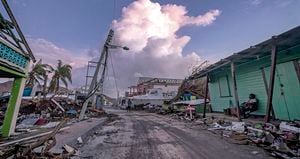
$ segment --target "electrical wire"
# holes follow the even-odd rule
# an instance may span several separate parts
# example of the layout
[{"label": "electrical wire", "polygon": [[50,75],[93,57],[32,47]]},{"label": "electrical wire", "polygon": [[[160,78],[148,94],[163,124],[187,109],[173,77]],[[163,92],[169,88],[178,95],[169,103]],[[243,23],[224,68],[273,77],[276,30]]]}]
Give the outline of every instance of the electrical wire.
[{"label": "electrical wire", "polygon": [[114,80],[115,81],[115,85],[117,93],[117,99],[119,95],[119,91],[117,83],[115,71],[112,58],[112,53],[111,56],[109,56],[112,68]]}]

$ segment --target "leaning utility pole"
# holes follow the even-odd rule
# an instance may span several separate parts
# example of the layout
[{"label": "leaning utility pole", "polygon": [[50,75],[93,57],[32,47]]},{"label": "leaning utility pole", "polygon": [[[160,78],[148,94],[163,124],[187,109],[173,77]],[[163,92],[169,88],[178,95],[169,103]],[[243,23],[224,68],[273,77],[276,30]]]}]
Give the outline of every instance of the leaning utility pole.
[{"label": "leaning utility pole", "polygon": [[[88,104],[91,99],[93,99],[93,102],[95,97],[94,98],[95,93],[99,90],[101,90],[101,94],[103,90],[102,86],[103,87],[104,78],[107,65],[108,51],[108,47],[111,46],[110,43],[114,34],[114,30],[110,30],[102,50],[101,55],[97,64],[93,78],[90,85],[86,99],[82,107],[79,118],[81,121],[84,117],[84,115],[86,111]],[[101,75],[99,82],[97,82],[98,76],[98,74],[100,70],[101,64],[103,67]],[[92,103],[95,104],[94,102]]]}]

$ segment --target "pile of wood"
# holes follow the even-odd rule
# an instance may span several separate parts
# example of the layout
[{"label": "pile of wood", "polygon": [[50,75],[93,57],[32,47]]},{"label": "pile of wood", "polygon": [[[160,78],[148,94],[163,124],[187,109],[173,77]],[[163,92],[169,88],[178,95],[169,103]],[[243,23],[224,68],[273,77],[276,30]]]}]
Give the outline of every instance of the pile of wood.
[{"label": "pile of wood", "polygon": [[[46,158],[53,159],[51,158],[60,159],[68,158],[71,156],[75,154],[75,150],[72,150],[68,147],[66,147],[64,152],[60,154],[54,154],[49,151],[51,148],[55,146],[56,142],[55,136],[63,127],[66,123],[66,120],[64,120],[52,131],[51,131],[37,135],[15,141],[10,142],[0,145],[1,151],[1,158],[6,158],[27,159],[37,159]],[[38,148],[37,150],[35,149]]]},{"label": "pile of wood", "polygon": [[[182,83],[178,90],[178,92],[176,96],[172,99],[172,101],[176,101],[180,99],[180,98],[184,93],[188,92],[195,96],[199,98],[204,98],[205,96],[206,78],[204,77],[205,78],[193,79],[194,80],[189,79],[185,79]],[[209,100],[209,97],[208,98]]]}]

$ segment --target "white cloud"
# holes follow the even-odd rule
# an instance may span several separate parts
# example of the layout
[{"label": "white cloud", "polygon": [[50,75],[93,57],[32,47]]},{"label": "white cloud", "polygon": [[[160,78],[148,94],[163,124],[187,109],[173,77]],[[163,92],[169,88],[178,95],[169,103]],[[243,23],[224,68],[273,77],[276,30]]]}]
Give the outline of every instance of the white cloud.
[{"label": "white cloud", "polygon": [[[110,54],[112,57],[116,75],[116,79],[121,93],[129,86],[135,84],[137,77],[145,76],[156,77],[182,78],[187,77],[191,66],[198,64],[201,59],[196,52],[183,54],[183,49],[192,38],[188,36],[180,36],[175,33],[183,27],[192,26],[207,26],[213,23],[220,14],[220,10],[211,10],[201,15],[195,16],[189,16],[185,6],[171,4],[163,5],[147,0],[139,0],[133,2],[128,6],[123,8],[121,18],[117,20],[113,21],[112,25],[115,32],[113,43],[129,47],[130,51],[110,50]],[[73,84],[76,86],[84,85],[85,81],[86,65],[88,58],[95,55],[95,51],[87,51],[76,56],[70,51],[60,48],[45,40],[39,39],[30,41],[36,57],[43,57],[51,63],[56,63],[57,58],[61,58],[74,66],[73,75]],[[109,61],[108,72],[104,90],[107,95],[116,95],[111,64]],[[97,57],[92,60],[96,61]]]},{"label": "white cloud", "polygon": [[[41,58],[43,63],[49,64],[54,67],[56,67],[58,60],[62,60],[63,63],[69,64],[71,65],[73,69],[72,74],[72,83],[73,87],[75,87],[82,86],[85,80],[85,75],[82,73],[85,73],[86,69],[85,68],[87,64],[87,63],[95,54],[95,50],[83,50],[79,52],[74,53],[69,50],[59,47],[53,43],[44,39],[40,38],[38,39],[28,38],[28,41],[31,48],[37,60]],[[51,79],[51,74],[50,77]]]},{"label": "white cloud", "polygon": [[121,19],[113,21],[113,28],[115,31],[115,43],[130,47],[130,52],[116,52],[114,55],[115,67],[119,85],[123,90],[136,81],[137,77],[144,76],[159,77],[182,78],[186,77],[192,65],[199,63],[200,59],[199,55],[195,53],[183,54],[183,49],[192,38],[188,36],[179,36],[175,33],[180,29],[186,26],[206,26],[212,24],[221,13],[219,10],[211,10],[201,15],[195,16],[189,16],[186,7],[184,6],[172,4],[163,5],[147,0],[138,0],[123,8]]},{"label": "white cloud", "polygon": [[164,43],[164,45],[160,45],[160,52],[154,54],[158,56],[162,56],[172,54],[181,54],[182,48],[189,42],[190,38],[189,36],[178,37],[175,33],[181,28],[187,25],[191,25],[204,26],[211,24],[216,18],[220,14],[220,10],[212,10],[202,15],[199,15],[195,17],[189,16],[187,14],[188,12],[185,7],[173,4],[161,5],[158,3],[151,2],[150,0],[140,0],[134,2],[127,7],[123,7],[122,15],[121,19],[117,21],[113,21],[113,26],[116,32],[117,32],[116,37],[117,41],[125,45],[130,47],[133,52],[139,52],[147,46],[152,45],[153,41],[160,42]]},{"label": "white cloud", "polygon": [[57,60],[61,60],[65,63],[70,64],[74,69],[82,67],[87,64],[88,59],[90,59],[91,52],[94,52],[91,50],[83,50],[83,51],[79,53],[75,53],[63,48],[58,47],[58,46],[51,42],[41,38],[35,39],[29,38],[28,41],[33,52],[37,60],[38,59],[42,59],[43,62],[49,64],[53,66],[56,66],[57,62]]}]

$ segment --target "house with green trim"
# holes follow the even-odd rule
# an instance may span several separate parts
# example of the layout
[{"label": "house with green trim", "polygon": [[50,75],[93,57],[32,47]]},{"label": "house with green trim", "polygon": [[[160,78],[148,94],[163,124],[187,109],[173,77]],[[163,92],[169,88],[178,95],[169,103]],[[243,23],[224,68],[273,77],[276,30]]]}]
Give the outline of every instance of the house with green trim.
[{"label": "house with green trim", "polygon": [[[200,78],[206,76],[209,80],[208,86],[212,110],[216,112],[222,112],[227,108],[234,107],[248,100],[249,94],[251,93],[255,94],[258,101],[258,110],[251,113],[255,115],[267,115],[270,110],[273,110],[276,119],[287,120],[291,120],[300,119],[300,26],[279,35],[271,38],[265,41],[234,54],[211,65],[192,76],[191,79]],[[273,109],[268,109],[268,104],[271,108]],[[269,104],[268,103],[268,99],[270,100]]]},{"label": "house with green trim", "polygon": [[8,105],[5,113],[5,117],[1,129],[1,137],[8,137],[14,132],[23,93],[26,79],[28,73],[28,69],[30,62],[35,60],[30,48],[27,43],[25,38],[20,29],[18,24],[11,11],[6,1],[1,1],[4,7],[10,20],[4,18],[0,12],[0,30],[1,34],[0,39],[0,78],[13,78],[12,90],[10,95]]}]

